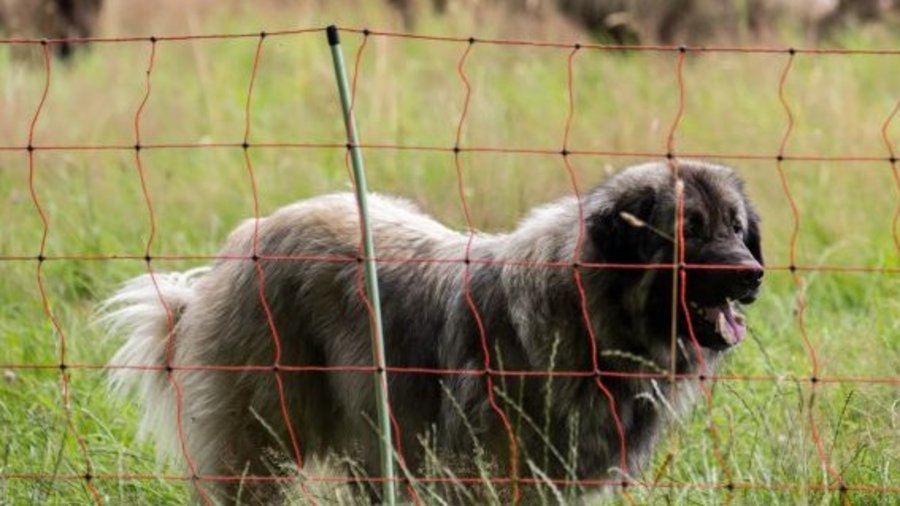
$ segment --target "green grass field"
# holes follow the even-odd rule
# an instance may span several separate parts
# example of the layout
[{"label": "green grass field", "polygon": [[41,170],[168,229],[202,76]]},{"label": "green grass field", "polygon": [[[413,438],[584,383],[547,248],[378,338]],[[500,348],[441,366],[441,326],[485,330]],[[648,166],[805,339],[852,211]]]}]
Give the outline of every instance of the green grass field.
[{"label": "green grass field", "polygon": [[[717,381],[712,411],[703,402],[659,444],[657,462],[644,478],[664,485],[629,490],[636,502],[645,504],[744,504],[840,504],[840,496],[816,487],[831,480],[814,446],[809,419],[811,413],[832,466],[850,486],[880,487],[900,485],[900,254],[892,227],[900,196],[880,129],[900,98],[896,56],[797,55],[783,90],[796,122],[785,148],[788,155],[883,157],[881,161],[788,161],[782,166],[799,214],[796,265],[889,268],[895,272],[799,272],[799,290],[787,269],[768,272],[762,297],[748,312],[752,337],[731,355],[723,374],[765,376],[771,381]],[[764,248],[768,265],[788,267],[794,218],[774,159],[789,122],[777,91],[787,54],[688,53],[684,67],[685,104],[675,140],[676,153],[767,155],[763,160],[719,158],[739,169],[764,219]],[[45,256],[143,255],[151,227],[132,150],[37,150],[33,187],[48,220]],[[467,44],[370,37],[362,57],[356,110],[363,143],[452,147],[466,91],[455,67]],[[141,143],[241,143],[244,134],[246,97],[257,38],[158,43],[149,100],[141,118]],[[680,102],[675,53],[615,53],[583,49],[574,58],[575,111],[569,149],[663,153]],[[464,68],[473,90],[462,145],[560,150],[568,108],[567,49],[475,45]],[[141,156],[157,219],[152,255],[213,255],[232,226],[253,214],[253,194],[240,148],[142,149]],[[35,145],[97,144],[134,145],[134,117],[144,95],[150,43],[97,44],[67,66],[54,61],[48,98],[35,127]],[[8,257],[38,255],[43,229],[30,195],[27,151],[0,151],[0,365],[59,364],[61,338],[43,310],[34,260],[10,261]],[[250,143],[344,143],[340,111],[324,33],[266,38],[251,103]],[[64,420],[59,369],[6,369],[0,385],[0,477],[24,473],[82,475],[86,462]],[[477,228],[494,231],[510,227],[531,207],[574,191],[560,155],[469,153],[463,155],[466,194]],[[142,260],[56,260],[43,263],[43,281],[51,310],[64,333],[67,363],[104,365],[116,347],[91,321],[97,304],[125,280],[146,270]],[[72,424],[88,446],[93,474],[181,473],[154,461],[152,443],[135,441],[136,409],[110,401],[102,369],[69,370]],[[248,7],[200,10],[184,16],[147,15],[148,29],[139,24],[141,13],[113,12],[126,28],[107,28],[108,33],[248,32],[339,23],[375,28],[396,26],[395,17],[372,5],[341,14],[318,8],[298,13]],[[365,154],[371,190],[407,196],[445,222],[464,228],[452,153],[371,148]],[[349,188],[343,149],[251,148],[261,214],[303,197]],[[0,145],[23,146],[44,85],[44,66],[14,58],[9,46],[0,46]],[[79,504],[92,502],[83,480],[0,479],[0,504]],[[113,504],[176,504],[190,501],[189,485],[169,480],[93,480],[106,502]],[[421,32],[485,37],[536,34],[499,17],[485,20],[458,15],[451,19],[423,18]],[[609,173],[646,157],[573,156],[581,189],[597,184]],[[803,321],[823,378],[883,378],[887,382],[809,382],[812,365],[797,319],[798,295],[806,301]],[[898,47],[900,40],[882,30],[848,33],[839,43],[849,47]],[[854,504],[900,504],[900,495],[856,490],[848,495]],[[186,268],[198,262],[153,260],[158,271]],[[351,64],[362,37],[345,33],[345,51]],[[730,491],[705,486],[728,481],[762,486]],[[886,131],[897,152],[900,118]],[[540,34],[569,43],[574,33]],[[705,427],[712,421],[719,439],[714,441]],[[724,469],[714,457],[714,445],[723,457]]]}]

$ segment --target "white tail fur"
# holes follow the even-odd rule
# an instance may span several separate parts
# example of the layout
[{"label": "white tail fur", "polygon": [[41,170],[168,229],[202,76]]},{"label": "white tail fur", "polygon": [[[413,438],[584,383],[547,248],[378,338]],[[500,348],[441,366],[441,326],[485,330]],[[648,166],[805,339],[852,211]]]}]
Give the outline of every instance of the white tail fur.
[{"label": "white tail fur", "polygon": [[142,410],[139,437],[152,435],[157,444],[157,452],[160,459],[178,453],[179,441],[176,426],[176,400],[165,372],[141,367],[161,367],[166,365],[169,336],[173,332],[179,316],[194,297],[193,284],[198,276],[210,271],[207,266],[184,272],[154,274],[152,279],[149,273],[130,280],[116,293],[101,305],[99,322],[106,326],[109,335],[125,338],[124,343],[110,360],[110,366],[125,366],[121,368],[114,368],[110,378],[110,389],[120,399],[129,399],[131,394],[137,393]]}]

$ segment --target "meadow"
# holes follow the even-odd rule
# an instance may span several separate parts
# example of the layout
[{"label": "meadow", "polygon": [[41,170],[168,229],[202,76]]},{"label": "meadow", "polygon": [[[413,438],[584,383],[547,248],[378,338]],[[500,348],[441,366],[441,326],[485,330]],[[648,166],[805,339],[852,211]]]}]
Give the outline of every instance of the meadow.
[{"label": "meadow", "polygon": [[[582,192],[623,166],[666,154],[668,135],[677,119],[673,146],[676,156],[700,156],[736,166],[762,216],[767,273],[762,296],[748,311],[750,338],[732,353],[722,374],[736,378],[713,382],[711,408],[703,401],[662,440],[645,485],[628,490],[635,502],[648,504],[839,504],[848,497],[854,504],[900,504],[900,244],[894,219],[900,205],[900,180],[884,138],[899,153],[900,118],[883,127],[900,99],[896,55],[795,54],[779,96],[788,53],[687,52],[679,85],[676,52],[581,50],[572,58],[573,114],[568,144],[573,164]],[[66,364],[103,365],[118,345],[91,322],[98,304],[124,281],[147,270],[143,257],[153,229],[150,253],[158,272],[202,264],[166,256],[214,255],[230,228],[253,214],[254,196],[241,144],[248,124],[250,144],[294,144],[249,149],[261,215],[301,198],[349,188],[340,109],[325,35],[320,32],[265,37],[249,106],[248,89],[259,37],[156,42],[148,99],[139,118],[141,145],[206,144],[210,147],[141,149],[140,160],[155,215],[152,224],[135,159],[135,119],[146,93],[151,42],[95,43],[70,63],[52,62],[48,94],[34,127],[33,172],[24,146],[47,78],[39,44],[24,50],[0,44],[0,365],[0,504],[80,504],[93,502],[83,479],[27,480],[29,474],[84,475],[85,457],[66,422],[58,365],[63,341]],[[463,66],[472,91],[461,146],[507,148],[514,152],[466,151],[462,155],[465,194],[477,229],[494,232],[512,227],[530,207],[574,192],[562,156],[523,150],[562,150],[569,105],[568,60],[573,49],[475,43]],[[467,90],[456,68],[468,44],[371,35],[360,57],[356,109],[371,191],[406,196],[452,227],[465,228],[452,149]],[[67,369],[72,426],[87,445],[95,486],[109,504],[180,504],[191,500],[187,483],[162,479],[102,479],[102,475],[180,474],[178,466],[155,461],[152,442],[136,440],[136,407],[110,400],[102,368]],[[395,29],[397,17],[367,2],[346,13],[319,7],[288,13],[274,3],[220,7],[207,3],[182,15],[116,9],[106,15],[106,34],[248,33],[339,24],[345,26]],[[574,43],[580,35],[505,18],[456,15],[449,18],[425,17],[417,30],[458,36],[534,38]],[[883,29],[851,31],[832,43],[854,48],[898,48],[900,39]],[[846,495],[821,486],[834,482],[813,442],[812,419],[831,467],[851,489]],[[55,326],[43,304],[37,274],[44,228],[34,199],[48,220],[40,276]],[[345,52],[352,65],[364,35],[344,31]],[[124,149],[39,149],[67,145],[116,145]],[[789,125],[786,102],[793,120],[780,165],[776,159]],[[391,145],[440,147],[444,150],[391,149]],[[787,33],[778,47],[805,42]],[[795,160],[790,157],[839,157],[843,160]],[[336,502],[338,491],[324,491],[325,502]],[[628,503],[618,492],[603,502]],[[733,490],[709,484],[747,483]]]}]

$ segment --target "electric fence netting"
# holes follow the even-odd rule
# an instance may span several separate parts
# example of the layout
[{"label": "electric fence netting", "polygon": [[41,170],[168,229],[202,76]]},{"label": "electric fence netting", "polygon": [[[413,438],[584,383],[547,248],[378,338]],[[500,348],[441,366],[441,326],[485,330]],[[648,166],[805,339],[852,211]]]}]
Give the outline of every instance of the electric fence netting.
[{"label": "electric fence netting", "polygon": [[[167,502],[188,486],[207,504],[206,483],[275,481],[295,490],[303,502],[329,503],[320,487],[369,482],[386,498],[441,504],[446,488],[500,487],[516,503],[528,488],[543,488],[551,504],[560,490],[610,491],[609,500],[633,504],[698,497],[711,503],[818,502],[892,504],[900,498],[900,169],[897,146],[900,103],[900,50],[589,44],[424,35],[325,27],[255,33],[66,39],[92,47],[80,70],[54,60],[52,48],[64,40],[2,39],[2,46],[26,48],[42,62],[23,71],[6,60],[7,110],[0,110],[0,202],[6,231],[0,239],[0,272],[6,283],[0,327],[3,439],[0,443],[0,496],[11,500],[76,498],[97,503]],[[750,337],[719,371],[684,374],[671,370],[632,372],[602,370],[595,336],[583,344],[594,363],[590,370],[509,370],[497,364],[477,298],[471,294],[472,270],[482,265],[571,271],[585,328],[603,315],[590,307],[582,278],[593,269],[665,269],[682,282],[671,303],[687,310],[684,278],[691,269],[735,269],[733,265],[690,265],[681,256],[670,263],[638,266],[579,262],[585,234],[581,229],[571,263],[470,256],[479,229],[508,229],[524,210],[553,196],[581,196],[616,168],[647,159],[666,162],[677,176],[679,159],[714,160],[737,167],[759,205],[766,239],[766,288],[748,317]],[[212,262],[253,262],[272,345],[272,366],[176,363],[175,311],[159,296],[168,316],[167,365],[138,367],[108,362],[110,346],[90,324],[94,307],[116,284],[141,271],[150,276]],[[494,384],[521,377],[586,378],[612,416],[620,469],[628,469],[627,424],[605,382],[622,377],[699,382],[699,402],[662,438],[647,469],[639,476],[555,478],[524,472],[516,430],[525,421]],[[425,474],[404,465],[403,425],[395,417],[387,385],[401,375],[472,376],[483,378],[485,402],[506,432],[509,474]],[[183,428],[184,407],[192,402],[179,380],[191,373],[273,374],[293,472],[266,474],[205,475],[197,472]],[[271,314],[263,265],[273,262],[319,262],[357,264],[356,291],[370,319],[373,365],[298,365],[282,361],[283,339]],[[376,272],[379,268],[442,263],[461,264],[463,294],[478,336],[484,367],[451,369],[391,366],[391,348],[384,346]],[[284,377],[297,374],[373,376],[379,409],[372,436],[384,439],[380,477],[309,465],[308,446],[292,425]],[[356,255],[267,255],[259,246],[259,219],[281,204],[333,188],[351,188],[359,198],[359,245]],[[381,256],[372,247],[366,209],[367,184],[376,191],[405,194],[468,235],[459,257]],[[181,461],[161,468],[129,435],[132,413],[105,404],[105,376],[124,367],[140,374],[165,373],[174,395]],[[215,253],[231,227],[247,217],[256,219],[251,255],[232,256]],[[684,244],[683,207],[679,208],[676,244]],[[164,484],[154,493],[141,483]],[[340,43],[350,50],[344,67]]]}]

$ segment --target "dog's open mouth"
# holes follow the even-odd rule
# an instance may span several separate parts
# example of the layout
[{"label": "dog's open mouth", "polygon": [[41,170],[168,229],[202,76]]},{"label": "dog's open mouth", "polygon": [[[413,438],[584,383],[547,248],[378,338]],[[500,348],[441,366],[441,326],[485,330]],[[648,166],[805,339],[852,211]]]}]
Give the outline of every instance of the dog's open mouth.
[{"label": "dog's open mouth", "polygon": [[691,321],[694,325],[695,332],[698,339],[703,346],[715,349],[722,349],[739,344],[744,338],[746,333],[745,318],[738,310],[739,305],[731,299],[726,299],[724,303],[718,305],[704,306],[693,301],[689,303],[691,310]]}]

